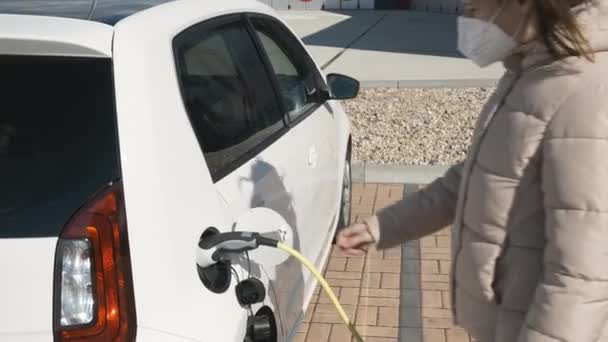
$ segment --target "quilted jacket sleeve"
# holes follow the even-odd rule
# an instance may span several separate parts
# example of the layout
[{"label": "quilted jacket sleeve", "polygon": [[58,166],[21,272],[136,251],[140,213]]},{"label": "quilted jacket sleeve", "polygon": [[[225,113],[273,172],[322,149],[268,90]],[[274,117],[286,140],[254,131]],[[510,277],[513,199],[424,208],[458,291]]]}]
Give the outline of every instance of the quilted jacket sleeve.
[{"label": "quilted jacket sleeve", "polygon": [[544,193],[545,231],[544,270],[537,286],[534,299],[528,311],[525,323],[520,333],[518,342],[551,342],[555,341],[578,342],[593,342],[598,340],[603,326],[608,318],[608,108],[595,99],[605,98],[606,94],[594,94],[598,97],[582,97],[586,101],[573,100],[555,115],[548,127],[542,153],[542,188]]},{"label": "quilted jacket sleeve", "polygon": [[386,208],[367,221],[368,225],[377,227],[379,231],[378,249],[389,248],[400,244],[405,241],[414,240],[439,230],[452,223],[454,216],[460,182],[462,175],[463,164],[460,163],[449,169],[443,177],[438,179],[425,188]]}]

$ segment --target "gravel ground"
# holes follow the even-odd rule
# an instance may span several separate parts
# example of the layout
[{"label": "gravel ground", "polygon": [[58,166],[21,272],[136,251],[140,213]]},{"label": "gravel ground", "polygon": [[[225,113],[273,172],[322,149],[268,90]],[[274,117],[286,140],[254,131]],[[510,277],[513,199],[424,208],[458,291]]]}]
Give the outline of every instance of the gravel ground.
[{"label": "gravel ground", "polygon": [[472,134],[476,119],[483,105],[493,91],[493,88],[417,89],[374,88],[362,90],[358,98],[344,103],[346,111],[350,114],[353,125],[353,157],[354,161],[382,164],[426,165],[451,165],[464,159]]}]

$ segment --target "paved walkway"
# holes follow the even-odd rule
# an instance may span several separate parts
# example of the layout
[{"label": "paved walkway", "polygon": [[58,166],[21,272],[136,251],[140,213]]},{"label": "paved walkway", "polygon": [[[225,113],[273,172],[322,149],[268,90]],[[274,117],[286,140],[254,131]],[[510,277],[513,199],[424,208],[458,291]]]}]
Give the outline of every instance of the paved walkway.
[{"label": "paved walkway", "polygon": [[504,70],[502,66],[497,64],[485,69],[480,69],[471,62],[461,56],[457,49],[457,17],[453,15],[410,11],[295,11],[280,11],[282,16],[303,40],[317,61],[326,71],[347,74],[360,80],[366,86],[399,86],[403,87],[426,86],[491,86],[502,74]]},{"label": "paved walkway", "polygon": [[[471,340],[465,331],[452,325],[449,294],[450,246],[450,232],[446,229],[436,234],[402,246],[379,252],[371,251],[364,257],[350,257],[334,249],[326,267],[325,276],[343,304],[347,313],[355,322],[359,331],[367,342],[470,342]],[[296,339],[297,342],[351,342],[349,330],[342,323],[329,299],[318,288]],[[417,186],[381,184],[355,184],[353,190],[353,219],[358,220],[402,198],[406,194],[416,190]]]}]

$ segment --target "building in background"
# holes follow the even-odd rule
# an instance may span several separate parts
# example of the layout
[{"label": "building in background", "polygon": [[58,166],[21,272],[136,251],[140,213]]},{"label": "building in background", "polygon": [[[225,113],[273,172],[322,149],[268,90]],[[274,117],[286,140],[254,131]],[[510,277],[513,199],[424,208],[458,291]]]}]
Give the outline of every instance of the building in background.
[{"label": "building in background", "polygon": [[282,10],[286,10],[290,9],[295,10],[319,10],[324,9],[328,10],[337,9],[351,10],[356,9],[392,9],[411,10],[435,12],[450,13],[460,13],[460,6],[461,0],[259,0],[277,9]]}]

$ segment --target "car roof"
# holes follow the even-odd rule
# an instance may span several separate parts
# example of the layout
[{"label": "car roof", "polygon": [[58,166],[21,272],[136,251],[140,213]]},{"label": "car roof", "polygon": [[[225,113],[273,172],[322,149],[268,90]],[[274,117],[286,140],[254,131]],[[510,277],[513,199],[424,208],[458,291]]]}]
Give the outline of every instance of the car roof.
[{"label": "car roof", "polygon": [[[191,9],[189,13],[196,13],[208,17],[241,11],[254,11],[264,13],[274,13],[271,9],[258,0],[0,0],[0,55],[49,55],[107,57],[112,57],[112,41],[115,27],[112,27],[124,19],[144,10],[160,11],[170,13],[174,8]],[[158,6],[164,4],[169,7]]]},{"label": "car roof", "polygon": [[173,0],[0,0],[0,13],[7,14],[20,14],[70,18],[96,21],[112,25],[124,18],[141,11]]},{"label": "car roof", "polygon": [[[87,20],[99,22],[110,25],[114,25],[119,21],[134,14],[142,11],[162,4],[180,0],[0,0],[0,14],[15,14],[60,17]],[[199,0],[211,12],[220,10],[235,9],[247,2],[250,8],[255,2],[255,7],[261,6],[266,6],[257,0],[244,1],[234,0]]]},{"label": "car roof", "polygon": [[112,57],[112,40],[114,31],[112,26],[90,21],[60,18],[45,16],[21,15],[12,15],[0,14],[0,55],[29,55],[52,56],[95,57]]}]

